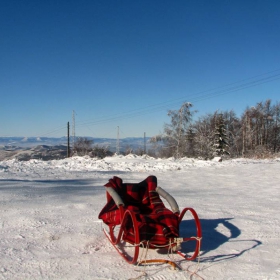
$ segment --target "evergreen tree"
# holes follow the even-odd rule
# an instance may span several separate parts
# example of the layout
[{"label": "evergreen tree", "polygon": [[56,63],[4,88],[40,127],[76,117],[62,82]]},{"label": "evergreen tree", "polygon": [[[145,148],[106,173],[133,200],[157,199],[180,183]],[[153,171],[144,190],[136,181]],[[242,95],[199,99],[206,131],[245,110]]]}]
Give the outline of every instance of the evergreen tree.
[{"label": "evergreen tree", "polygon": [[217,118],[216,124],[215,141],[214,145],[215,151],[214,155],[215,154],[217,156],[229,155],[229,152],[225,149],[228,148],[227,138],[225,126],[223,116],[224,115],[220,114],[219,115]]}]

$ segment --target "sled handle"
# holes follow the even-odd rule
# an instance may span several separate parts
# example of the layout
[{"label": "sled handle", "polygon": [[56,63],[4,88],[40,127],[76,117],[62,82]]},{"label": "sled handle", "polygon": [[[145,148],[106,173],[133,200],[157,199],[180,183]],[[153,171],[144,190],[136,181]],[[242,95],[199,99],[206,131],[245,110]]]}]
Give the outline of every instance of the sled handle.
[{"label": "sled handle", "polygon": [[106,190],[113,199],[116,205],[119,207],[120,205],[124,205],[124,202],[123,201],[117,192],[111,187],[106,187]]},{"label": "sled handle", "polygon": [[180,213],[179,207],[176,201],[170,194],[160,187],[157,187],[156,190],[160,196],[161,196],[165,199],[166,199],[170,206],[174,214],[175,213]]}]

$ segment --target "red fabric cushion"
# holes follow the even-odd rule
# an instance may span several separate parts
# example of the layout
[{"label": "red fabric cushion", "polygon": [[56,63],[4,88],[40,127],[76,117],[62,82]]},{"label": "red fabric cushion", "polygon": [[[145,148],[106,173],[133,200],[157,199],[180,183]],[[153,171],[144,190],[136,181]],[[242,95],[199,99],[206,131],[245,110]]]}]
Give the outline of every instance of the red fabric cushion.
[{"label": "red fabric cushion", "polygon": [[[146,179],[138,184],[123,184],[121,179],[117,177],[113,177],[105,186],[114,188],[122,198],[125,204],[125,208],[133,211],[136,215],[141,241],[148,240],[157,245],[167,244],[169,237],[179,237],[179,230],[178,215],[173,213],[165,207],[156,190],[157,184],[157,178],[154,176],[150,176]],[[99,218],[109,225],[118,225],[121,223],[120,216],[120,212],[118,208],[115,204],[112,198],[108,195],[107,198],[108,199],[107,203],[99,214]],[[133,243],[134,237],[134,230],[131,224],[128,223],[123,237],[127,242]]]}]

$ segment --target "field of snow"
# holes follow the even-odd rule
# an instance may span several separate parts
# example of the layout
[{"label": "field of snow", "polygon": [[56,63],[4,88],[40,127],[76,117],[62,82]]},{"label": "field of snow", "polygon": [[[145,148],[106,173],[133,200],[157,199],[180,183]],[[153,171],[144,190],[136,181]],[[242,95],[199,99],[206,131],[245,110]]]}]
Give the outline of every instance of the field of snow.
[{"label": "field of snow", "polygon": [[[158,280],[187,279],[280,279],[280,226],[279,205],[280,159],[268,160],[253,160],[239,159],[220,162],[189,159],[157,159],[130,155],[125,157],[119,156],[102,159],[96,159],[77,157],[62,160],[46,161],[33,160],[26,162],[14,160],[0,161],[0,261],[0,279],[151,279]],[[103,185],[113,176],[119,176],[126,182],[140,182],[149,175],[157,176],[159,185],[175,197],[180,207],[193,207],[200,217],[203,235],[200,262],[180,262],[182,270],[171,270],[168,265],[134,266],[126,263],[118,254],[105,237],[98,215],[105,203],[105,193]],[[180,257],[174,256],[181,261]]]}]

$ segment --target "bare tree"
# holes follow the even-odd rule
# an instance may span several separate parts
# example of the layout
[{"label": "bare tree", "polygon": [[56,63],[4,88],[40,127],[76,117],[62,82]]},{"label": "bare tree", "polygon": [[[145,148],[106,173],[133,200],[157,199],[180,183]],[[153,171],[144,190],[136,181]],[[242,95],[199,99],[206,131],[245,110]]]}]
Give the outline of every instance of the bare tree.
[{"label": "bare tree", "polygon": [[92,150],[92,146],[94,141],[84,137],[79,137],[75,142],[75,144],[73,150],[73,154],[80,156],[88,155],[91,150]]},{"label": "bare tree", "polygon": [[193,104],[186,102],[182,104],[179,110],[172,110],[168,111],[168,115],[171,119],[171,124],[165,124],[164,129],[164,133],[163,137],[165,140],[166,145],[174,157],[179,158],[186,155],[187,149],[187,136],[186,136],[191,124],[193,115],[195,112],[190,110]]},{"label": "bare tree", "polygon": [[195,145],[195,153],[197,157],[201,157],[206,159],[208,158],[212,158],[213,156],[213,144],[215,136],[215,117],[216,113],[214,114],[208,114],[199,118],[194,124],[193,127],[195,131],[195,139],[194,137]]},{"label": "bare tree", "polygon": [[280,104],[279,102],[274,106],[273,111],[273,115],[274,123],[271,137],[271,141],[273,152],[276,153],[280,151]]},{"label": "bare tree", "polygon": [[103,158],[107,156],[111,156],[113,153],[109,151],[109,146],[104,146],[94,145],[89,154],[92,157]]},{"label": "bare tree", "polygon": [[155,136],[150,140],[155,144],[162,143],[156,147],[159,156],[168,157],[172,156],[177,157],[187,156],[209,158],[213,157],[213,145],[216,130],[215,125],[215,121],[220,114],[223,118],[224,122],[225,135],[228,145],[228,151],[232,157],[247,156],[251,156],[266,157],[272,154],[280,151],[280,102],[273,105],[270,99],[263,102],[259,102],[254,106],[246,109],[240,118],[237,117],[234,111],[217,112],[203,116],[194,122],[192,120],[193,112],[190,111],[191,103],[184,103],[179,110],[169,110],[168,115],[171,119],[170,123],[165,125],[163,134]]}]

